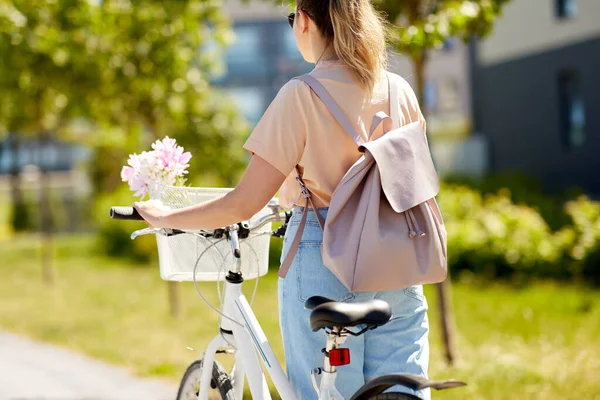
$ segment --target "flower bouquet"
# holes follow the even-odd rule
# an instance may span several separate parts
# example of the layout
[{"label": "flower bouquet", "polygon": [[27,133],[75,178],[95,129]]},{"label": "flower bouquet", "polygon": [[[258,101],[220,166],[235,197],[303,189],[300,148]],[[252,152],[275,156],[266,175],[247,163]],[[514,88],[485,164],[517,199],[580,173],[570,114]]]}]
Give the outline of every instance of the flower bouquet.
[{"label": "flower bouquet", "polygon": [[158,140],[152,144],[152,151],[145,151],[140,154],[130,154],[128,161],[128,165],[123,167],[121,173],[121,177],[123,181],[128,183],[131,190],[135,192],[133,196],[139,196],[142,200],[150,190],[155,190],[155,185],[170,186],[181,186],[185,184],[185,176],[188,172],[189,162],[192,156],[190,152],[184,152],[183,147],[177,145],[176,140],[172,139],[167,136],[162,140]]}]

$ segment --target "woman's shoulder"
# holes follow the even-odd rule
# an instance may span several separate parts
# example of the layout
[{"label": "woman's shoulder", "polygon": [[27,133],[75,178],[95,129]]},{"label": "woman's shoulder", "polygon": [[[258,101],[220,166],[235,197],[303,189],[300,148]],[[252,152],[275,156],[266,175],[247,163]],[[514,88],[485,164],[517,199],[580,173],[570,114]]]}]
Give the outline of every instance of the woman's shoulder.
[{"label": "woman's shoulder", "polygon": [[278,97],[286,99],[301,98],[307,96],[310,92],[310,88],[306,83],[301,80],[296,78],[292,78],[285,84],[281,88],[278,93]]},{"label": "woman's shoulder", "polygon": [[388,76],[390,76],[394,81],[397,85],[400,91],[406,92],[414,94],[414,90],[410,84],[406,79],[399,75],[395,73],[388,71],[387,72]]},{"label": "woman's shoulder", "polygon": [[395,73],[387,71],[388,76],[396,83],[398,89],[398,93],[401,99],[407,102],[417,104],[418,102],[415,92],[409,82],[401,76]]},{"label": "woman's shoulder", "polygon": [[275,97],[270,104],[269,109],[275,109],[284,112],[293,112],[290,110],[297,110],[301,108],[303,104],[310,98],[310,88],[303,81],[296,79],[292,79],[282,86]]}]

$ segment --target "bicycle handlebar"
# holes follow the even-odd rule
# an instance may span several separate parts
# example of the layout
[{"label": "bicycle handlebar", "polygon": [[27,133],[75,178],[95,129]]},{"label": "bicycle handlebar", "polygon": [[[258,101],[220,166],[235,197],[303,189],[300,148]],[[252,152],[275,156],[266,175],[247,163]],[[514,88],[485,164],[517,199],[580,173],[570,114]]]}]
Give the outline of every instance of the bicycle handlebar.
[{"label": "bicycle handlebar", "polygon": [[134,207],[118,206],[114,206],[116,207],[111,207],[110,212],[110,218],[118,220],[132,220],[143,221],[143,218]]},{"label": "bicycle handlebar", "polygon": [[[208,237],[212,236],[215,237],[220,235],[224,232],[228,232],[232,230],[239,230],[243,237],[251,231],[257,230],[268,223],[281,221],[285,223],[282,229],[272,233],[276,236],[282,237],[289,220],[291,216],[291,212],[281,212],[278,205],[269,206],[273,210],[271,214],[264,215],[251,223],[245,222],[232,225],[228,227],[213,230],[191,231],[189,233],[197,234]],[[132,220],[143,221],[142,217],[134,207],[120,206],[115,206],[110,208],[110,218],[118,220]],[[153,233],[160,233],[170,235],[168,236],[189,232],[176,229],[145,229],[139,232],[144,231],[144,234]]]}]

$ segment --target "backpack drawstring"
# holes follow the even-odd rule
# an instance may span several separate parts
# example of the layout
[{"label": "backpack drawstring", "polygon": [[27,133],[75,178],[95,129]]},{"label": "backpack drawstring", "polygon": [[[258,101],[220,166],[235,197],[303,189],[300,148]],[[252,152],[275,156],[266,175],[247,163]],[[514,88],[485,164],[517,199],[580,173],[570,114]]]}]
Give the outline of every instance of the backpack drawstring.
[{"label": "backpack drawstring", "polygon": [[419,226],[418,221],[412,209],[410,209],[405,212],[405,217],[409,231],[409,238],[413,238],[418,235],[420,237],[426,236],[425,235],[425,233],[421,230]]}]

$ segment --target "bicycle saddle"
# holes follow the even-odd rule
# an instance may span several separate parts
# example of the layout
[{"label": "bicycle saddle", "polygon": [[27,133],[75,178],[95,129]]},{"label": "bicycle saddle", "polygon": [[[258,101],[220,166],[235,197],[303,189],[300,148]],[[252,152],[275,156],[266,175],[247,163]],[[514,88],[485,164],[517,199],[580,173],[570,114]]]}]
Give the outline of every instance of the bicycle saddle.
[{"label": "bicycle saddle", "polygon": [[306,301],[305,308],[312,311],[310,317],[311,328],[314,332],[324,328],[338,328],[351,327],[364,324],[371,327],[375,327],[383,325],[389,321],[391,317],[391,309],[389,304],[385,301],[376,299],[362,302],[352,303],[337,302],[327,298],[319,296],[313,296]]}]

